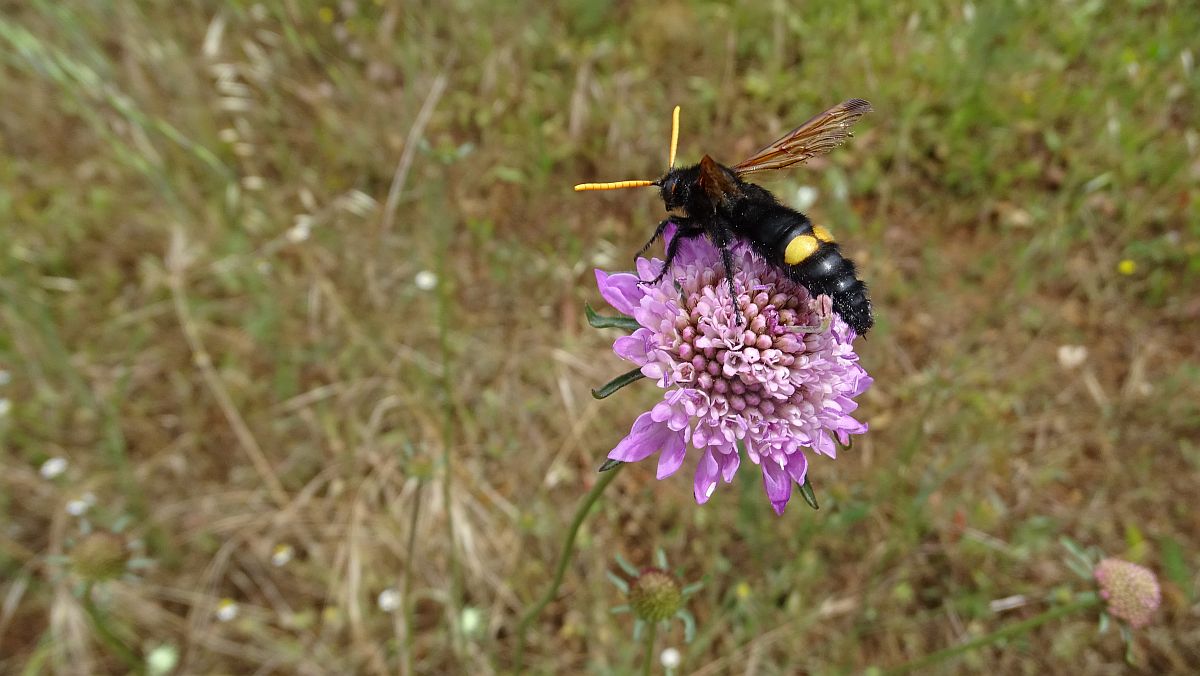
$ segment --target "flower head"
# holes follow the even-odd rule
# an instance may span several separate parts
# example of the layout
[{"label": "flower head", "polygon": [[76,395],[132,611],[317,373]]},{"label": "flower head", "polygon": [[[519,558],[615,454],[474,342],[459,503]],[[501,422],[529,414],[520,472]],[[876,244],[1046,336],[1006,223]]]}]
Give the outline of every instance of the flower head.
[{"label": "flower head", "polygon": [[93,531],[76,544],[71,553],[72,569],[83,579],[92,582],[100,582],[118,578],[124,573],[130,557],[125,539],[116,533],[105,531]]},{"label": "flower head", "polygon": [[[858,407],[854,399],[872,383],[853,350],[854,331],[834,313],[828,296],[814,297],[744,244],[733,246],[735,299],[731,297],[719,251],[703,237],[679,242],[679,252],[669,274],[658,284],[640,284],[639,279],[653,279],[662,267],[662,261],[638,258],[637,274],[596,272],[600,293],[614,308],[635,318],[640,328],[614,342],[614,353],[637,366],[665,390],[663,400],[635,420],[631,432],[608,454],[610,459],[633,463],[660,451],[657,476],[660,480],[678,471],[690,445],[700,454],[693,481],[696,501],[703,504],[711,497],[720,478],[730,483],[740,464],[738,444],[742,444],[750,461],[761,467],[765,491],[777,513],[783,514],[794,484],[804,485],[808,464],[803,448],[836,458],[837,443],[847,445],[851,435],[864,433],[868,427],[850,415]],[[740,323],[732,304],[737,304],[745,321]]]},{"label": "flower head", "polygon": [[647,624],[665,627],[673,618],[683,622],[685,641],[691,643],[695,634],[695,619],[686,608],[686,600],[703,586],[699,583],[683,586],[675,575],[670,572],[665,552],[659,548],[656,554],[656,566],[638,570],[620,555],[616,554],[616,562],[631,579],[627,580],[609,571],[607,576],[625,595],[628,604],[613,608],[613,612],[630,612],[635,616],[634,639],[638,639]]},{"label": "flower head", "polygon": [[223,598],[217,603],[216,614],[217,619],[223,622],[229,622],[237,618],[240,608],[235,600],[228,598]]},{"label": "flower head", "polygon": [[1106,602],[1108,611],[1112,616],[1126,621],[1131,626],[1136,628],[1148,624],[1154,613],[1161,603],[1161,591],[1154,573],[1145,567],[1129,562],[1112,558],[1104,558],[1095,568],[1093,574],[1100,587],[1100,595]]},{"label": "flower head", "polygon": [[675,577],[663,570],[651,568],[642,571],[635,579],[628,594],[630,605],[634,613],[638,618],[648,622],[660,622],[673,618],[683,605],[682,589]]}]

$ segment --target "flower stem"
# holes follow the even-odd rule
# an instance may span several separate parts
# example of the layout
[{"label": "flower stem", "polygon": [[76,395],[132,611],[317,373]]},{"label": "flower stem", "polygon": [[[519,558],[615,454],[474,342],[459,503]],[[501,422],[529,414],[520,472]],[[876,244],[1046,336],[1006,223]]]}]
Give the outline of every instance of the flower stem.
[{"label": "flower stem", "polygon": [[1090,592],[1082,595],[1072,602],[1049,610],[1031,618],[1012,624],[990,633],[976,638],[961,644],[938,651],[888,670],[887,674],[903,674],[932,665],[1004,639],[1019,636],[1047,622],[1071,615],[1099,604],[1102,600],[1095,594]]},{"label": "flower stem", "polygon": [[522,669],[527,630],[530,624],[555,597],[560,587],[568,564],[572,556],[578,531],[595,503],[607,487],[616,477],[624,466],[622,464],[603,474],[579,506],[567,533],[551,585],[536,604],[523,615],[518,625],[515,661],[516,672],[520,673]]},{"label": "flower stem", "polygon": [[642,671],[643,676],[647,676],[651,675],[654,653],[654,648],[658,622],[649,622],[645,641]]},{"label": "flower stem", "polygon": [[135,674],[144,674],[144,666],[142,662],[134,653],[108,626],[106,619],[95,603],[92,595],[93,587],[90,582],[84,590],[82,597],[82,605],[97,635],[106,646]]}]

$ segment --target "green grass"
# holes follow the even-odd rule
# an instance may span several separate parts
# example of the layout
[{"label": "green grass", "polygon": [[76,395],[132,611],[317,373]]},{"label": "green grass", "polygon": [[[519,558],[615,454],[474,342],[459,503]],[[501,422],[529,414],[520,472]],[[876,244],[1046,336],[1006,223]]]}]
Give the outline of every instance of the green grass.
[{"label": "green grass", "polygon": [[[3,13],[0,29],[0,361],[11,411],[0,420],[0,672],[81,671],[122,673],[123,664],[92,628],[65,561],[82,530],[65,503],[93,492],[92,526],[122,529],[154,565],[96,592],[110,631],[138,654],[173,645],[187,673],[495,672],[511,668],[515,624],[545,588],[576,501],[596,482],[595,467],[656,395],[643,381],[599,403],[588,392],[626,369],[609,351],[611,334],[586,328],[584,302],[600,307],[591,268],[623,266],[661,216],[652,194],[571,194],[574,182],[655,176],[664,169],[671,105],[683,105],[680,159],[734,161],[813,113],[855,95],[875,105],[855,139],[826,160],[764,181],[786,201],[804,184],[820,190],[810,215],[833,230],[872,285],[879,325],[858,351],[876,383],[861,401],[872,432],[836,461],[813,462],[819,513],[796,501],[776,519],[750,471],[698,509],[685,476],[655,483],[652,467],[629,467],[585,526],[562,593],[531,630],[527,662],[537,673],[626,672],[640,664],[629,617],[607,613],[623,601],[604,575],[617,552],[644,566],[660,546],[687,579],[706,583],[691,602],[699,637],[687,647],[677,624],[657,642],[684,649],[686,673],[850,673],[902,663],[1043,611],[1061,590],[1086,588],[1066,567],[1060,536],[1154,567],[1166,587],[1158,623],[1137,634],[1133,660],[1148,673],[1182,672],[1200,660],[1193,618],[1200,542],[1191,500],[1200,477],[1200,358],[1193,333],[1200,311],[1200,77],[1196,69],[1200,11],[1188,3],[759,3],[748,9],[696,2],[443,3],[54,3],[42,0]],[[954,673],[1120,672],[1122,642],[1080,617],[946,665]],[[410,591],[402,613],[384,614],[374,600],[388,586]],[[1065,370],[1055,357],[1061,345],[1086,345],[1087,361]],[[45,481],[37,468],[54,455],[70,458],[67,474]],[[390,210],[388,197],[407,146],[412,162]],[[213,613],[222,597],[239,602],[239,617],[223,623]],[[1020,593],[1027,605],[997,614],[988,603]],[[285,566],[269,563],[278,543],[297,552]],[[415,286],[420,270],[438,273],[435,291]]]}]

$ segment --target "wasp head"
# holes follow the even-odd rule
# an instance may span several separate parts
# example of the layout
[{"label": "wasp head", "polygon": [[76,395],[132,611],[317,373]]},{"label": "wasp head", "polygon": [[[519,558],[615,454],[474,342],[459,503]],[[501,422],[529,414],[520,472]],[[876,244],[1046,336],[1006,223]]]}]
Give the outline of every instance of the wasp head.
[{"label": "wasp head", "polygon": [[[660,192],[666,211],[673,215],[686,217],[698,213],[704,213],[707,200],[703,191],[699,187],[699,170],[698,166],[673,169],[659,180]],[[698,200],[705,204],[698,204]]]}]

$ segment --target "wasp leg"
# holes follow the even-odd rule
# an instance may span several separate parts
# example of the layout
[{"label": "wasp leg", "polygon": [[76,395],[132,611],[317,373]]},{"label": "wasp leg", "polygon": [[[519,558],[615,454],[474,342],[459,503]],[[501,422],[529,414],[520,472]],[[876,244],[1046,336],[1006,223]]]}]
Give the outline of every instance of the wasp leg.
[{"label": "wasp leg", "polygon": [[636,252],[634,257],[635,261],[645,253],[663,234],[667,226],[671,223],[671,219],[665,219],[659,223],[652,237]]},{"label": "wasp leg", "polygon": [[666,253],[666,259],[660,273],[652,280],[639,280],[639,284],[650,285],[656,284],[662,280],[669,271],[677,254],[681,241],[703,235],[705,231],[704,228],[697,226],[677,224],[681,226],[675,236],[668,245]]},{"label": "wasp leg", "polygon": [[715,229],[713,239],[714,243],[720,250],[733,305],[736,322],[738,326],[744,325],[745,321],[737,301],[738,297],[734,283],[733,274],[734,274],[733,259],[730,245],[733,239],[733,232],[723,224]]}]

